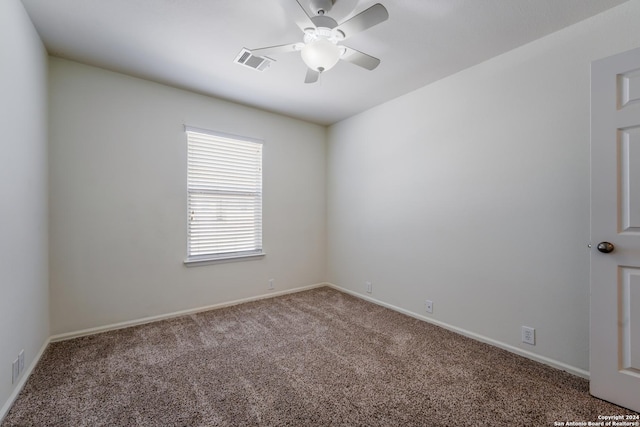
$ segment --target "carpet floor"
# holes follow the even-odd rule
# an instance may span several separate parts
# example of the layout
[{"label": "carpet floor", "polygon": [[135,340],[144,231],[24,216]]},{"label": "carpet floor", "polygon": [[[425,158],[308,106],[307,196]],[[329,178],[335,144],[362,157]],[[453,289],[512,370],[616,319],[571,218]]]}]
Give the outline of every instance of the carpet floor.
[{"label": "carpet floor", "polygon": [[329,288],[325,287],[303,292],[50,344],[1,426],[455,426],[553,426],[555,422],[596,422],[599,415],[619,415],[635,413],[589,396],[588,381]]}]

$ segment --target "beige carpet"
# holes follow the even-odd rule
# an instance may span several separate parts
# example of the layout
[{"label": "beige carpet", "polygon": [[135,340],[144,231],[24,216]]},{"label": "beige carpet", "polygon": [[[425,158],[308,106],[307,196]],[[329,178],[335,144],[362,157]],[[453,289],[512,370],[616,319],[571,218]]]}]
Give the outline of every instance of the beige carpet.
[{"label": "beige carpet", "polygon": [[558,421],[597,421],[597,416],[633,413],[589,396],[587,381],[328,288],[318,289],[53,344],[48,349],[1,426],[387,426],[546,426]]}]

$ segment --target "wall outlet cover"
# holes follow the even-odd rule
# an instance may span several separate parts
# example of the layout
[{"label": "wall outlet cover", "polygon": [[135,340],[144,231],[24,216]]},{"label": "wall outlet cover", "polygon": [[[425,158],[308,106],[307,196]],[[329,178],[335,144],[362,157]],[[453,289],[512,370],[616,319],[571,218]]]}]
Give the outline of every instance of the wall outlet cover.
[{"label": "wall outlet cover", "polygon": [[526,326],[522,326],[522,331],[521,329],[522,337],[522,342],[527,344],[534,345],[535,345],[535,329],[531,327]]},{"label": "wall outlet cover", "polygon": [[426,312],[431,313],[433,313],[433,301],[429,300],[426,300],[425,303],[425,308]]},{"label": "wall outlet cover", "polygon": [[14,384],[16,383],[18,379],[20,374],[19,365],[19,359],[15,359],[12,363],[12,384]]}]

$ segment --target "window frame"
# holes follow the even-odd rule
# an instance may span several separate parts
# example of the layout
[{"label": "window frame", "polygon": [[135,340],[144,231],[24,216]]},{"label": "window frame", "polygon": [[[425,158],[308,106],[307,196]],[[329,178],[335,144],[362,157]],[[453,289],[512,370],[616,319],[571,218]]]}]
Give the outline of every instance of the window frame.
[{"label": "window frame", "polygon": [[[186,256],[183,263],[187,266],[193,266],[210,264],[224,262],[240,261],[261,258],[265,256],[263,241],[263,226],[264,222],[262,204],[263,206],[263,185],[264,171],[262,166],[263,160],[264,140],[242,136],[185,125],[184,130],[186,141],[187,152],[186,171],[186,185],[187,195],[186,212],[187,216],[186,221]],[[212,253],[193,255],[191,253],[191,223],[192,219],[191,214],[191,193],[207,194],[211,195],[220,193],[212,190],[206,191],[193,189],[190,184],[190,169],[191,164],[190,155],[190,144],[189,133],[194,133],[231,143],[235,141],[242,143],[252,143],[260,146],[260,155],[259,159],[260,169],[259,186],[258,191],[252,192],[258,194],[259,210],[259,223],[255,229],[259,232],[259,246],[252,250],[248,250],[220,253],[210,252]]]}]

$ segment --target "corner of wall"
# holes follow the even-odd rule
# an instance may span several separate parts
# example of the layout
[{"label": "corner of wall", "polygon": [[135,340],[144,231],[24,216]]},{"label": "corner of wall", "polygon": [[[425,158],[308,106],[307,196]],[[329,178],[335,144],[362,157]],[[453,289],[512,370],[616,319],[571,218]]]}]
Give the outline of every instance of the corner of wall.
[{"label": "corner of wall", "polygon": [[[47,53],[21,2],[17,0],[2,0],[0,4],[0,61],[3,71],[0,81],[0,131],[2,135],[0,142],[0,196],[3,200],[0,210],[2,239],[0,239],[0,281],[4,284],[0,301],[0,409],[0,418],[4,416],[48,343],[49,330],[48,211]],[[12,385],[12,364],[24,350],[24,368]]]}]

